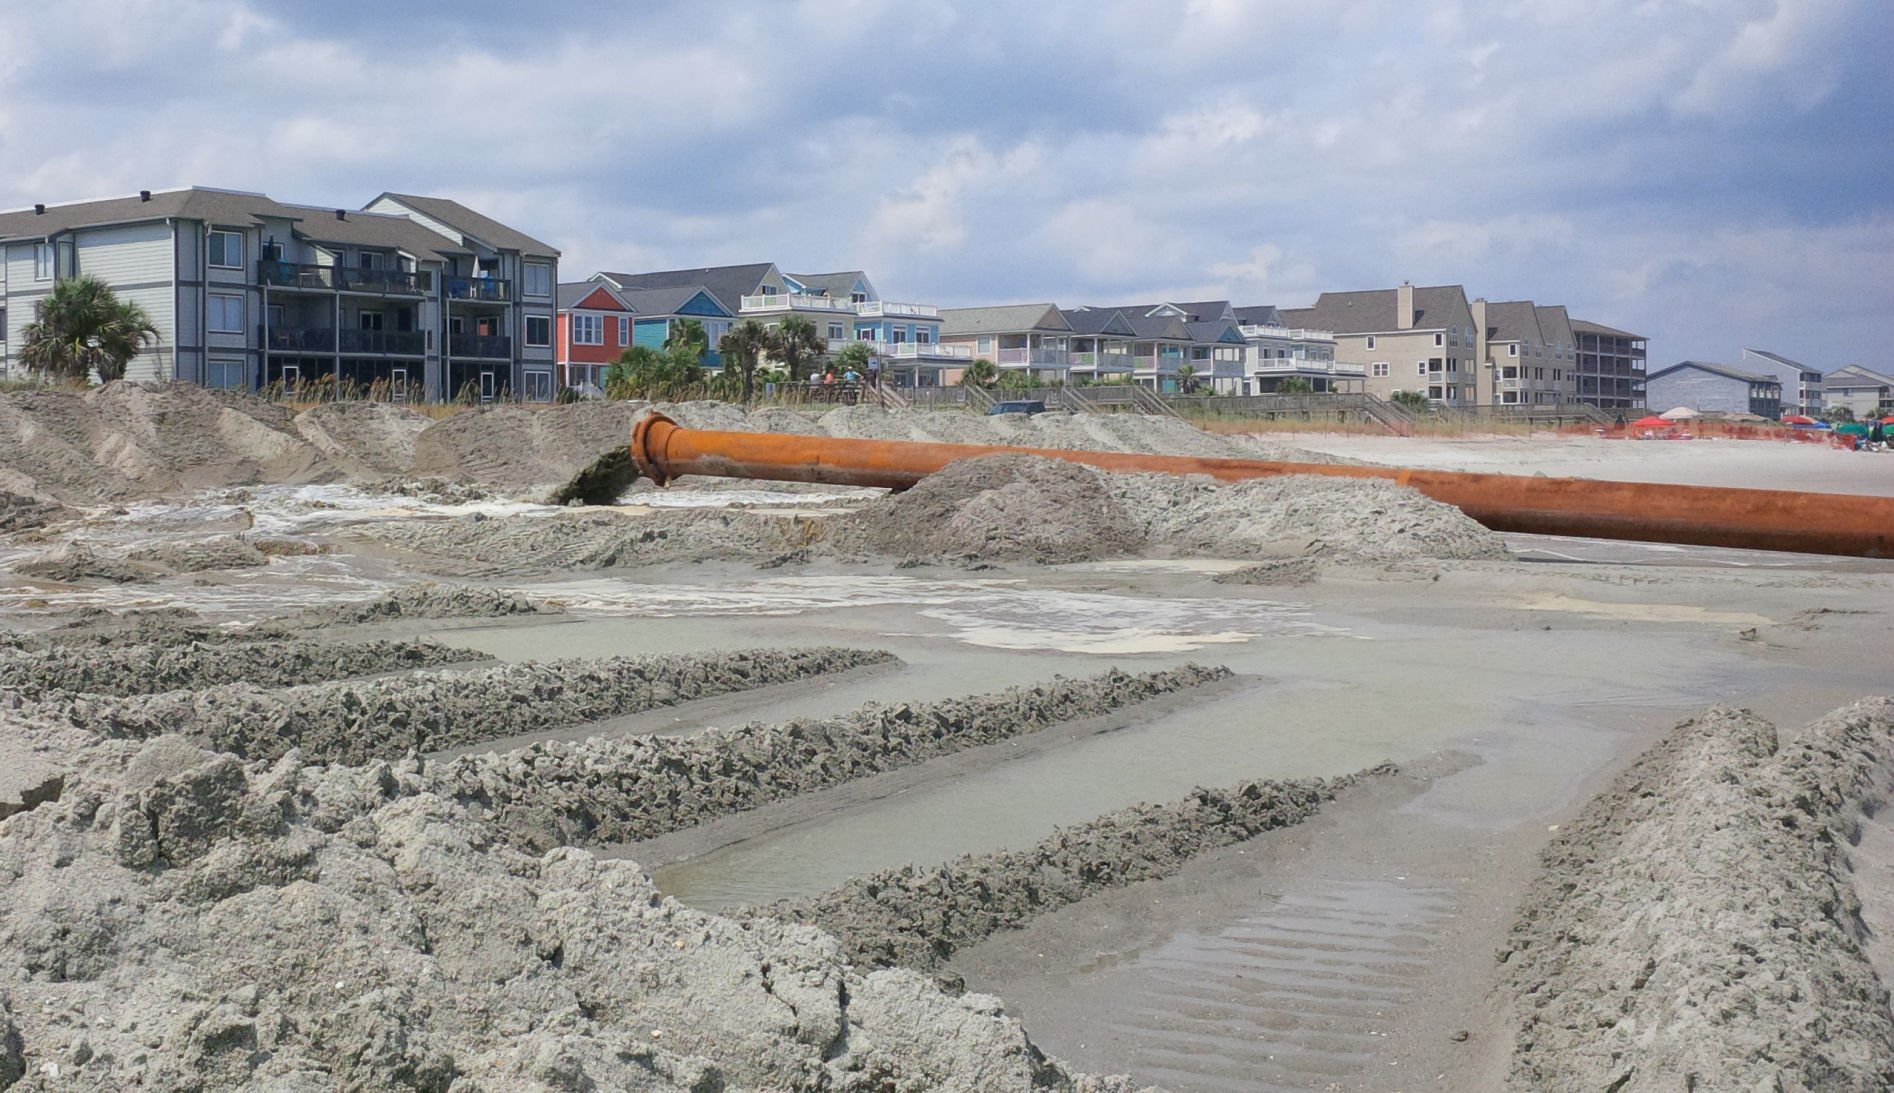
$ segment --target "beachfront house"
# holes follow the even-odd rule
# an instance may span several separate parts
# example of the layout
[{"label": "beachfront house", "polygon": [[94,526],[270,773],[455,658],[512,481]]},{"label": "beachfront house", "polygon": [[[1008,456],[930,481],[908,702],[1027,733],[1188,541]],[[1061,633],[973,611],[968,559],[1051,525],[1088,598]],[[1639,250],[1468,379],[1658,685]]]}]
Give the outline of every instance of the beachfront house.
[{"label": "beachfront house", "polygon": [[1824,408],[1823,375],[1819,370],[1772,352],[1745,348],[1737,366],[1745,371],[1776,377],[1782,383],[1784,412],[1818,416]]},{"label": "beachfront house", "polygon": [[1572,319],[1570,323],[1575,353],[1573,360],[1576,383],[1574,396],[1578,402],[1621,414],[1657,404],[1647,398],[1647,339],[1643,336],[1587,320]]},{"label": "beachfront house", "polygon": [[1750,372],[1720,363],[1687,360],[1650,373],[1646,380],[1646,399],[1650,408],[1661,412],[1681,406],[1701,412],[1748,413],[1771,419],[1780,418],[1782,411],[1782,383],[1773,376]]},{"label": "beachfront house", "polygon": [[1362,366],[1364,390],[1385,399],[1401,391],[1419,392],[1434,403],[1452,407],[1475,406],[1479,397],[1478,372],[1483,362],[1475,320],[1463,288],[1458,285],[1417,287],[1405,282],[1392,289],[1322,293],[1311,308],[1279,309],[1280,320],[1285,326],[1333,332],[1336,360]]},{"label": "beachfront house", "polygon": [[1576,385],[1570,324],[1562,307],[1541,307],[1530,301],[1488,301],[1477,298],[1471,305],[1476,324],[1482,332],[1483,366],[1479,373],[1482,404],[1508,406],[1553,406],[1572,401]]},{"label": "beachfront house", "polygon": [[1268,304],[1234,308],[1233,313],[1246,344],[1242,370],[1241,394],[1278,394],[1291,379],[1307,383],[1311,393],[1325,393],[1359,390],[1365,370],[1362,365],[1335,360],[1335,335],[1329,331],[1286,326],[1277,307]]},{"label": "beachfront house", "polygon": [[607,285],[586,281],[561,284],[558,288],[558,303],[555,356],[558,383],[563,387],[574,388],[590,393],[603,391],[606,369],[633,345],[633,325],[636,313],[620,292]]},{"label": "beachfront house", "polygon": [[[986,360],[1000,370],[1022,372],[1046,382],[1064,382],[1074,370],[1073,338],[1074,328],[1055,304],[1041,303],[941,309],[941,325],[942,345],[965,355],[965,361]],[[1080,374],[1088,378],[1097,373],[1089,360]],[[1128,359],[1123,370],[1129,372]],[[948,382],[957,381],[957,373]]]},{"label": "beachfront house", "polygon": [[311,383],[382,384],[398,398],[443,399],[464,391],[474,398],[551,397],[552,294],[558,251],[448,199],[384,194],[363,210],[282,203],[258,193],[196,187],[0,213],[0,373],[18,372],[22,332],[58,279],[93,275],[148,312],[159,335],[127,366],[130,379],[185,381],[240,391]]},{"label": "beachfront house", "polygon": [[1823,378],[1824,409],[1847,409],[1857,421],[1894,414],[1894,375],[1874,371],[1858,365],[1849,365],[1827,373]]}]

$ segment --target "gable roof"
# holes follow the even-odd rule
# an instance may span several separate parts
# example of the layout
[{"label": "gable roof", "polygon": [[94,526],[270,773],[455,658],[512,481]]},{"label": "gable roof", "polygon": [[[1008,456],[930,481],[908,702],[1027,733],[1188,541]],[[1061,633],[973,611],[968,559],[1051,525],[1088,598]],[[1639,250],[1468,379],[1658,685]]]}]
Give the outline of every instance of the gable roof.
[{"label": "gable roof", "polygon": [[[582,308],[590,310],[633,310],[620,293],[608,285],[591,281],[561,283],[558,287],[556,307],[560,310],[570,310]],[[607,298],[604,303],[587,303],[601,293]]]},{"label": "gable roof", "polygon": [[1885,386],[1894,387],[1894,376],[1873,371],[1859,365],[1847,365],[1827,373],[1824,377],[1824,387],[1829,389],[1852,386]]},{"label": "gable roof", "polygon": [[[1292,324],[1345,334],[1400,333],[1397,322],[1398,289],[1322,293],[1311,308],[1295,310],[1306,315],[1306,320]],[[1414,287],[1415,313],[1412,331],[1444,330],[1457,312],[1466,309],[1466,298],[1462,285]]]},{"label": "gable roof", "polygon": [[774,263],[765,263],[636,273],[602,272],[595,275],[595,279],[605,279],[623,290],[672,289],[693,286],[706,289],[722,307],[733,315],[740,310],[742,297],[755,294],[773,272],[780,276]]},{"label": "gable roof", "polygon": [[1055,305],[1047,303],[964,308],[948,308],[938,311],[942,321],[941,336],[1042,331],[1063,333],[1072,332],[1074,328]]},{"label": "gable roof", "polygon": [[1686,360],[1659,370],[1649,372],[1646,378],[1647,382],[1686,369],[1698,370],[1746,383],[1757,384],[1772,384],[1780,386],[1779,377],[1746,372],[1721,363]]},{"label": "gable roof", "polygon": [[1540,329],[1548,343],[1565,344],[1558,336],[1562,330],[1566,334],[1573,334],[1568,313],[1563,305],[1535,306],[1535,312]]},{"label": "gable roof", "polygon": [[1570,319],[1570,325],[1575,334],[1579,333],[1637,340],[1648,340],[1642,335],[1628,332],[1586,320]]},{"label": "gable roof", "polygon": [[560,252],[549,245],[473,210],[452,199],[384,192],[375,201],[386,198],[399,203],[498,250],[515,250],[529,256],[558,258]]},{"label": "gable roof", "polygon": [[787,278],[793,280],[802,285],[812,293],[845,300],[851,296],[858,283],[872,296],[876,293],[863,270],[812,274],[783,274]]},{"label": "gable roof", "polygon": [[[699,284],[682,286],[627,290],[620,290],[617,294],[619,299],[640,316],[656,317],[683,314],[711,315],[717,317],[734,317],[735,312],[731,309],[723,307],[709,291]],[[697,310],[685,310],[701,299],[702,303]]]},{"label": "gable roof", "polygon": [[1768,351],[1744,348],[1744,354],[1763,358],[1771,362],[1782,365],[1800,372],[1812,372],[1817,371],[1809,366]]},{"label": "gable roof", "polygon": [[1086,308],[1059,309],[1063,318],[1074,333],[1082,335],[1113,335],[1132,338],[1137,333],[1128,317],[1117,309]]},{"label": "gable roof", "polygon": [[1186,332],[1193,342],[1246,345],[1247,341],[1232,321],[1213,320],[1185,323]]},{"label": "gable roof", "polygon": [[1487,303],[1486,314],[1488,326],[1486,335],[1489,339],[1499,341],[1518,341],[1533,344],[1543,344],[1546,340],[1538,320],[1538,308],[1530,301],[1502,301]]},{"label": "gable roof", "polygon": [[1278,309],[1273,305],[1256,305],[1233,308],[1237,321],[1243,325],[1268,326],[1283,325]]},{"label": "gable roof", "polygon": [[465,252],[450,241],[405,215],[349,210],[338,220],[335,208],[279,202],[259,193],[193,187],[153,193],[148,201],[136,196],[49,206],[43,215],[29,210],[0,213],[0,239],[42,238],[69,230],[172,219],[193,220],[226,227],[243,228],[263,226],[265,217],[290,220],[295,237],[319,244],[401,250],[425,261]]}]

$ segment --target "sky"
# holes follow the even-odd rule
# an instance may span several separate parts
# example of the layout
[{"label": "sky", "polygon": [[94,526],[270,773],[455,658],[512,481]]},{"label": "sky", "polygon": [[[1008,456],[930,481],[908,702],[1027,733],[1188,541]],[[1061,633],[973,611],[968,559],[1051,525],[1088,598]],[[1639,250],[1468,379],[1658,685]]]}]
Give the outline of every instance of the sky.
[{"label": "sky", "polygon": [[59,0],[0,0],[0,209],[199,184],[265,192],[282,201],[357,207],[386,190],[451,196],[562,249],[561,277],[768,260],[793,273],[864,268],[884,298],[949,306],[1044,301],[1068,305],[1199,299],[1307,307],[1319,292],[1454,283],[1490,300],[1529,299],[1648,336],[1653,367],[1683,359],[1734,361],[1745,346],[1771,350],[1820,368],[1893,367],[1883,326],[1894,316],[1894,10],[1889,0],[859,0],[586,4]]}]

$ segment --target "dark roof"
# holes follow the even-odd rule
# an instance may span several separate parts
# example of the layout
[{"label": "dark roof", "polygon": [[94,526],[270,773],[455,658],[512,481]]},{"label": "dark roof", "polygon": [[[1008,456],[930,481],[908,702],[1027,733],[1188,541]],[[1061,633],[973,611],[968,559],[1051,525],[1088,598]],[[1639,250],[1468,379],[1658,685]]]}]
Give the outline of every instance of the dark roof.
[{"label": "dark roof", "polygon": [[1824,377],[1824,387],[1851,386],[1894,386],[1894,376],[1876,372],[1859,365],[1847,365],[1829,372]]},{"label": "dark roof", "polygon": [[1135,335],[1135,330],[1128,317],[1116,309],[1084,308],[1061,309],[1061,315],[1074,333],[1082,335],[1112,334],[1128,337]]},{"label": "dark roof", "polygon": [[[639,315],[660,316],[677,314],[679,309],[701,293],[722,306],[704,286],[692,284],[680,286],[622,290],[617,293],[619,299]],[[735,309],[725,307],[725,311],[734,317]]]},{"label": "dark roof", "polygon": [[1763,358],[1776,363],[1794,369],[1799,372],[1812,372],[1816,370],[1806,365],[1779,355],[1772,352],[1746,348],[1743,353]]},{"label": "dark roof", "polygon": [[609,285],[594,281],[560,283],[556,297],[558,310],[569,310],[575,308],[583,301],[595,293],[603,292],[620,306],[633,311],[620,293]]},{"label": "dark roof", "polygon": [[1575,334],[1589,334],[1608,337],[1614,337],[1638,340],[1647,340],[1643,335],[1632,333],[1589,321],[1576,319],[1570,319],[1570,325]]},{"label": "dark roof", "polygon": [[108,226],[174,218],[238,228],[260,226],[262,216],[296,221],[293,230],[297,236],[321,244],[401,250],[423,259],[464,252],[447,239],[404,215],[350,211],[337,220],[334,207],[286,204],[257,193],[194,187],[151,194],[149,202],[135,196],[51,206],[42,215],[29,210],[0,214],[0,239],[41,237],[76,228]]},{"label": "dark roof", "polygon": [[1316,308],[1309,308],[1287,308],[1277,309],[1277,316],[1280,322],[1285,326],[1293,328],[1324,329],[1315,323]]},{"label": "dark roof", "polygon": [[1246,344],[1246,340],[1233,322],[1219,319],[1187,323],[1184,328],[1192,341],[1199,343]]},{"label": "dark roof", "polygon": [[1563,305],[1534,306],[1539,326],[1548,343],[1565,344],[1556,337],[1561,326],[1568,333],[1572,333],[1569,315]]},{"label": "dark roof", "polygon": [[1539,324],[1536,306],[1529,301],[1488,302],[1486,310],[1488,328],[1486,334],[1489,339],[1499,341],[1518,341],[1542,345],[1546,340]]},{"label": "dark roof", "polygon": [[1269,326],[1283,325],[1278,309],[1273,305],[1258,305],[1234,308],[1237,321],[1244,325]]},{"label": "dark roof", "polygon": [[534,257],[558,257],[560,252],[551,246],[473,210],[452,199],[386,192],[380,196],[395,201],[499,250],[515,250]]},{"label": "dark roof", "polygon": [[817,294],[824,294],[832,298],[849,299],[857,283],[873,287],[863,270],[813,274],[784,274]]},{"label": "dark roof", "polygon": [[1721,363],[1686,360],[1670,366],[1647,373],[1646,381],[1686,369],[1696,369],[1746,383],[1763,383],[1781,385],[1778,377],[1746,372]]},{"label": "dark roof", "polygon": [[1068,332],[1074,329],[1056,306],[1048,303],[940,309],[941,324],[941,336],[1036,331]]},{"label": "dark roof", "polygon": [[1213,301],[1177,302],[1172,305],[1185,312],[1190,322],[1226,321],[1226,317],[1233,317],[1233,308],[1228,300],[1217,300]]},{"label": "dark roof", "polygon": [[[1291,324],[1347,334],[1392,333],[1400,329],[1397,322],[1398,289],[1321,293],[1313,307],[1306,310],[1308,319]],[[1415,314],[1412,330],[1444,329],[1459,306],[1464,306],[1465,294],[1461,285],[1414,288]]]},{"label": "dark roof", "polygon": [[728,311],[734,315],[740,310],[742,297],[755,294],[775,267],[773,263],[752,264],[638,273],[602,272],[597,277],[608,279],[625,290],[670,289],[692,286],[704,288]]}]

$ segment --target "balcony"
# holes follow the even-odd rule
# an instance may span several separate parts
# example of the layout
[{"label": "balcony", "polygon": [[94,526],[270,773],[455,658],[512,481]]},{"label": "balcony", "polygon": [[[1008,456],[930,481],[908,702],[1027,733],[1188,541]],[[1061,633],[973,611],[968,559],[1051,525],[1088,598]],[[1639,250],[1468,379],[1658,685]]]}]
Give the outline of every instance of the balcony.
[{"label": "balcony", "polygon": [[344,353],[382,355],[421,356],[425,354],[426,339],[424,333],[417,331],[386,331],[345,329],[340,332],[340,351]]},{"label": "balcony", "polygon": [[336,348],[336,330],[327,328],[270,327],[266,330],[259,327],[259,340],[269,352],[306,352],[333,353]]},{"label": "balcony", "polygon": [[258,261],[258,279],[261,284],[274,287],[328,291],[335,288],[335,267],[310,264],[297,264],[274,259],[264,259]]},{"label": "balcony", "polygon": [[1042,349],[1014,348],[1000,348],[996,355],[996,363],[1002,366],[1011,366],[1057,368],[1063,369],[1069,367],[1071,357],[1066,351]]},{"label": "balcony", "polygon": [[448,340],[448,351],[451,357],[458,359],[485,359],[512,360],[511,338],[507,336],[467,334],[450,334]]},{"label": "balcony", "polygon": [[1366,376],[1366,365],[1354,363],[1296,358],[1266,358],[1254,362],[1248,369],[1251,375],[1271,375],[1318,374],[1345,376]]},{"label": "balcony", "polygon": [[395,295],[422,296],[432,288],[432,274],[426,271],[408,271],[392,269],[375,269],[341,266],[335,268],[335,280],[342,291]]},{"label": "balcony", "polygon": [[856,305],[848,301],[832,297],[803,294],[778,293],[744,296],[740,297],[740,312],[745,314],[771,312],[815,311],[854,314]]},{"label": "balcony", "polygon": [[852,305],[859,315],[866,317],[905,317],[938,318],[938,308],[932,305],[878,301],[870,301],[856,305]]},{"label": "balcony", "polygon": [[1335,335],[1330,331],[1307,328],[1294,328],[1250,325],[1239,327],[1240,333],[1247,339],[1267,339],[1297,341],[1334,341]]},{"label": "balcony", "polygon": [[1069,354],[1070,366],[1075,369],[1103,373],[1113,372],[1128,373],[1134,370],[1134,359],[1129,353],[1080,351]]},{"label": "balcony", "polygon": [[872,345],[877,356],[890,359],[922,359],[971,360],[974,354],[971,346],[910,342],[873,342]]},{"label": "balcony", "polygon": [[503,303],[512,300],[511,282],[496,278],[448,276],[442,279],[446,297],[451,300],[467,300],[485,302]]}]

